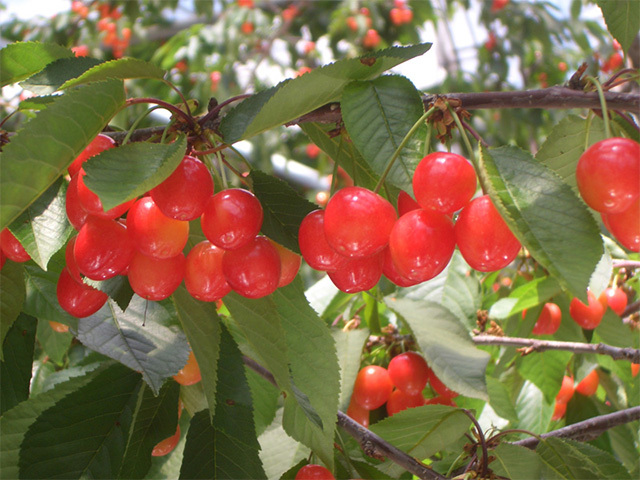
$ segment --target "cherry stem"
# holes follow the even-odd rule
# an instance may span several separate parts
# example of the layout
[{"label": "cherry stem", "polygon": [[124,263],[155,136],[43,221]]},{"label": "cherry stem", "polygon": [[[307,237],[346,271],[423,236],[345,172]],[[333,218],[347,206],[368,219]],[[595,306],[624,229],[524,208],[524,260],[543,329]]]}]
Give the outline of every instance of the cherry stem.
[{"label": "cherry stem", "polygon": [[210,149],[208,149],[203,151],[195,150],[192,151],[192,155],[197,156],[201,156],[218,153],[219,152],[225,149],[230,147],[226,144],[222,144]]},{"label": "cherry stem", "polygon": [[614,110],[614,112],[628,123],[635,129],[639,132],[640,132],[640,126],[634,122],[630,116],[618,110]]},{"label": "cherry stem", "polygon": [[475,157],[475,153],[473,148],[466,134],[466,130],[463,125],[461,120],[449,102],[446,102],[447,108],[453,118],[455,123],[459,130],[463,140],[464,145],[468,152],[470,158],[474,166],[478,165],[477,161]]},{"label": "cherry stem", "polygon": [[[638,70],[630,68],[626,68],[617,72],[610,77],[607,81],[602,84],[603,88],[607,90],[616,86],[627,82],[633,79],[633,76],[638,76]],[[618,78],[627,73],[631,74],[632,76],[628,78],[623,79],[619,84],[617,81]]]},{"label": "cherry stem", "polygon": [[475,427],[476,432],[482,449],[482,455],[481,474],[481,478],[486,478],[487,474],[488,464],[488,456],[487,443],[482,429],[474,415],[470,411],[466,409],[461,409],[471,420]]},{"label": "cherry stem", "polygon": [[601,107],[603,120],[604,121],[605,133],[608,139],[612,136],[610,127],[606,101],[603,88],[598,79],[592,76],[587,76],[586,79],[590,81],[597,89]]},{"label": "cherry stem", "polygon": [[183,111],[179,108],[174,105],[164,101],[158,99],[152,98],[143,97],[141,98],[133,98],[126,101],[127,106],[144,103],[156,104],[179,116],[187,123],[192,127],[194,127],[197,125],[193,118],[188,114]]},{"label": "cherry stem", "polygon": [[192,117],[192,115],[188,102],[181,91],[174,84],[170,82],[165,79],[161,80],[175,91],[181,99],[187,113],[189,117]]},{"label": "cherry stem", "polygon": [[122,145],[126,145],[139,124],[149,115],[155,110],[163,107],[161,106],[154,106],[147,110],[134,121],[132,125],[129,129],[126,135],[121,144]]},{"label": "cherry stem", "polygon": [[221,109],[233,102],[247,98],[251,96],[251,94],[240,94],[242,95],[235,96],[228,99],[217,105],[208,112],[204,116],[200,118],[198,122],[201,126],[205,124],[210,120],[218,115]]}]

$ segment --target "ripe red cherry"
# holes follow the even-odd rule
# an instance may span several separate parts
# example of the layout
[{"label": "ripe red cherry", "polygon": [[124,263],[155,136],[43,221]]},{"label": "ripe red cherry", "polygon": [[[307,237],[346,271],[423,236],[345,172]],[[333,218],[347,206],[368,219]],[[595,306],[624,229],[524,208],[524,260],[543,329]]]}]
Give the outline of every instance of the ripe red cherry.
[{"label": "ripe red cherry", "polygon": [[386,404],[387,413],[391,416],[405,409],[417,407],[425,405],[425,400],[421,392],[416,394],[409,394],[398,389],[396,389],[391,394]]},{"label": "ripe red cherry", "polygon": [[190,351],[187,361],[184,367],[179,370],[177,374],[173,376],[173,379],[180,384],[186,386],[195,384],[201,381],[201,373],[193,351]]},{"label": "ripe red cherry", "polygon": [[561,419],[565,415],[567,407],[567,403],[555,401],[554,411],[551,418],[553,421],[557,421]]},{"label": "ripe red cherry", "polygon": [[132,289],[138,295],[143,298],[153,301],[157,301],[162,300],[170,296],[178,287],[184,278],[186,260],[182,253],[176,256],[166,259],[153,258],[145,255],[140,252],[135,252],[130,264],[127,275]]},{"label": "ripe red cherry", "polygon": [[309,464],[302,467],[297,473],[294,480],[335,480],[335,478],[328,469],[320,465],[313,464]]},{"label": "ripe red cherry", "polygon": [[198,218],[202,213],[209,198],[213,195],[214,187],[212,178],[205,164],[195,157],[185,156],[180,164],[172,174],[160,184],[150,191],[151,196],[158,207],[166,216],[177,220],[188,221]]},{"label": "ripe red cherry", "polygon": [[569,402],[573,395],[575,390],[573,378],[569,377],[570,376],[564,375],[562,382],[561,387],[556,397],[556,402],[565,403],[565,404]]},{"label": "ripe red cherry", "polygon": [[274,241],[270,240],[272,244],[278,252],[281,262],[281,272],[278,284],[278,288],[285,286],[292,282],[296,276],[301,266],[302,257]]},{"label": "ripe red cherry", "polygon": [[117,221],[95,217],[90,217],[78,233],[73,250],[75,261],[80,272],[89,278],[95,280],[104,280],[115,276],[125,271],[132,259],[135,249],[125,226]]},{"label": "ripe red cherry", "polygon": [[407,287],[415,285],[421,282],[411,280],[401,275],[398,271],[392,259],[389,247],[387,247],[383,252],[383,275],[394,284],[401,287]]},{"label": "ripe red cherry", "polygon": [[594,394],[598,388],[599,380],[597,369],[593,369],[590,373],[585,376],[577,385],[575,388],[576,392],[586,396],[590,396]]},{"label": "ripe red cherry", "polygon": [[454,225],[451,219],[444,214],[431,210],[418,209],[408,212],[397,220],[390,235],[389,246],[391,256],[398,273],[410,280],[421,282],[431,279],[441,272],[448,264],[453,254],[455,247]]},{"label": "ripe red cherry", "polygon": [[365,34],[362,40],[362,46],[368,49],[373,49],[377,47],[381,42],[381,38],[378,32],[374,29],[369,28]]},{"label": "ripe red cherry", "polygon": [[390,234],[397,217],[394,207],[385,199],[376,193],[361,187],[345,187],[337,192],[329,201],[326,208],[324,218],[324,231],[329,245],[341,255],[351,257],[366,257],[382,251],[388,243]]},{"label": "ripe red cherry", "polygon": [[363,426],[368,428],[370,423],[370,411],[360,406],[352,397],[347,410],[346,414],[352,419]]},{"label": "ripe red cherry", "polygon": [[578,162],[576,172],[576,179],[579,192],[586,203],[595,210],[606,214],[619,213],[627,209],[640,195],[640,144],[630,139],[613,137],[597,142],[584,152]]},{"label": "ripe red cherry", "polygon": [[533,328],[532,333],[535,335],[552,335],[557,331],[560,325],[562,314],[560,309],[556,303],[545,303],[541,312]]},{"label": "ripe red cherry", "polygon": [[458,396],[458,393],[448,388],[436,375],[429,367],[429,383],[433,391],[438,395],[442,397],[450,398],[454,398]]},{"label": "ripe red cherry", "polygon": [[420,205],[407,193],[401,190],[398,196],[397,203],[398,215],[399,217],[410,211],[420,209]]},{"label": "ripe red cherry", "polygon": [[6,257],[15,262],[25,262],[31,259],[30,255],[26,251],[22,245],[7,227],[0,232],[0,248]]},{"label": "ripe red cherry", "polygon": [[496,271],[505,267],[514,260],[521,248],[520,243],[510,230],[487,195],[473,199],[459,214],[455,227],[455,234],[456,242],[463,257],[473,269],[484,272]]},{"label": "ripe red cherry", "polygon": [[127,216],[127,227],[131,237],[137,249],[146,255],[157,258],[171,258],[181,253],[187,243],[189,232],[189,223],[185,221],[175,220],[164,215],[151,197],[147,196],[140,199],[132,206]]},{"label": "ripe red cherry", "polygon": [[392,358],[388,366],[388,372],[391,380],[398,390],[400,390],[409,395],[421,394],[429,379],[429,374],[430,370],[424,358],[419,354],[415,352],[405,352]]},{"label": "ripe red cherry", "polygon": [[592,292],[588,291],[587,293],[588,299],[588,305],[586,305],[577,298],[573,298],[570,303],[569,313],[573,320],[584,329],[591,330],[595,329],[600,323],[604,314],[604,309],[601,304]]},{"label": "ripe red cherry", "polygon": [[242,189],[229,189],[216,193],[207,203],[201,218],[201,225],[204,234],[211,243],[226,250],[231,250],[239,248],[251,242],[259,232],[263,222],[263,209],[258,199],[249,191]]},{"label": "ripe red cherry", "polygon": [[75,159],[68,168],[69,175],[72,177],[76,175],[81,168],[83,163],[88,159],[107,149],[114,148],[116,145],[115,141],[108,136],[103,134],[98,134],[84,150]]},{"label": "ripe red cherry", "polygon": [[390,395],[393,389],[393,384],[386,369],[379,366],[371,365],[361,369],[356,378],[353,391],[353,400],[365,409],[372,410],[378,408],[388,401]]},{"label": "ripe red cherry", "polygon": [[222,266],[225,278],[234,291],[247,298],[260,298],[272,293],[277,289],[281,272],[281,263],[279,253],[266,236],[256,236],[249,243],[237,249],[226,251],[222,260]]},{"label": "ripe red cherry", "polygon": [[628,302],[628,298],[626,294],[622,289],[618,288],[608,288],[600,295],[599,300],[605,310],[608,305],[617,315],[621,316],[626,308]]},{"label": "ripe red cherry", "polygon": [[181,433],[180,427],[178,424],[175,434],[163,440],[154,446],[153,450],[151,455],[155,457],[161,456],[165,456],[175,449],[180,439]]},{"label": "ripe red cherry", "polygon": [[601,214],[603,222],[611,234],[615,237],[617,241],[630,250],[636,252],[640,252],[640,197],[629,207],[620,213],[605,214]]},{"label": "ripe red cherry", "polygon": [[62,270],[58,280],[56,292],[59,304],[66,312],[75,317],[82,318],[89,316],[98,311],[106,302],[108,298],[107,294],[81,282],[78,282],[72,277],[67,268]]},{"label": "ripe red cherry", "polygon": [[326,239],[324,232],[324,219],[325,211],[320,209],[311,212],[305,216],[299,228],[298,236],[298,240],[301,253],[304,259],[312,268],[322,271],[338,270],[346,261],[345,257],[337,253],[329,244]]},{"label": "ripe red cherry", "polygon": [[130,200],[114,207],[106,211],[103,208],[101,201],[98,196],[86,186],[84,181],[85,171],[81,168],[77,175],[77,195],[80,204],[89,214],[103,218],[110,219],[114,219],[123,215],[135,203],[135,199]]},{"label": "ripe red cherry", "polygon": [[82,277],[76,261],[74,251],[77,235],[70,238],[65,248],[65,259],[66,267],[73,278],[78,282],[82,282]]},{"label": "ripe red cherry", "polygon": [[225,251],[205,240],[194,246],[189,252],[186,258],[185,277],[185,285],[188,292],[195,298],[202,301],[216,301],[220,299],[230,292],[231,288],[225,278],[222,269],[222,258]]},{"label": "ripe red cherry", "polygon": [[384,251],[371,256],[362,258],[346,258],[345,263],[341,265],[339,269],[327,272],[329,277],[337,288],[346,293],[355,293],[369,290],[377,284],[382,275],[384,256]]},{"label": "ripe red cherry", "polygon": [[450,214],[462,208],[470,201],[476,190],[476,176],[474,168],[467,159],[455,153],[441,152],[433,152],[422,159],[415,170],[413,178],[413,190],[417,202],[423,209],[433,209],[442,213]]},{"label": "ripe red cherry", "polygon": [[493,0],[491,8],[491,13],[495,13],[499,11],[505,7],[509,2],[511,0]]},{"label": "ripe red cherry", "polygon": [[74,228],[79,231],[86,221],[89,215],[89,213],[82,206],[78,197],[78,175],[76,174],[71,179],[67,188],[65,204],[66,214],[69,221]]}]

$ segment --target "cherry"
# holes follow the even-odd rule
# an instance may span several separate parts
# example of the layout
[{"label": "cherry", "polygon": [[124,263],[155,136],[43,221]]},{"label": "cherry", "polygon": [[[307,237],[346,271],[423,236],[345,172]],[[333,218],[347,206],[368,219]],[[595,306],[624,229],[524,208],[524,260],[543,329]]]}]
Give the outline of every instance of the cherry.
[{"label": "cherry", "polygon": [[415,352],[410,351],[398,355],[391,359],[387,369],[391,380],[398,390],[400,390],[409,395],[421,394],[429,379],[429,374],[430,370],[427,363],[421,355]]},{"label": "cherry", "polygon": [[640,144],[630,139],[614,137],[597,142],[586,150],[579,159],[576,171],[576,179],[579,192],[584,200],[590,207],[599,212],[608,214],[619,213],[627,209],[640,195]]},{"label": "cherry", "polygon": [[416,394],[409,394],[398,389],[395,389],[391,394],[386,404],[387,413],[391,416],[400,411],[407,409],[425,405],[425,400],[421,392]]},{"label": "cherry", "polygon": [[164,259],[155,258],[147,256],[140,252],[135,252],[127,274],[130,285],[134,292],[141,297],[149,300],[156,301],[162,300],[168,297],[178,288],[184,277],[186,260],[182,253],[170,258]]},{"label": "cherry", "polygon": [[591,330],[595,329],[600,323],[604,314],[604,309],[602,305],[591,291],[587,291],[588,305],[586,305],[577,298],[573,298],[570,303],[569,313],[573,320],[584,329]]},{"label": "cherry", "polygon": [[297,473],[294,480],[335,480],[335,478],[330,471],[323,466],[315,464],[309,464],[302,467]]},{"label": "cherry", "polygon": [[491,8],[491,13],[495,13],[501,10],[508,4],[510,0],[493,0]]},{"label": "cherry", "polygon": [[329,245],[340,254],[349,257],[366,257],[382,251],[389,242],[389,236],[397,218],[395,209],[388,201],[376,193],[361,187],[354,187],[342,188],[330,199],[325,210],[324,221],[324,231]]},{"label": "cherry", "polygon": [[566,412],[567,404],[563,402],[559,402],[557,401],[555,402],[554,411],[551,420],[556,421],[560,420],[564,416]]},{"label": "cherry", "polygon": [[198,364],[192,351],[190,351],[187,361],[184,367],[178,371],[178,373],[173,376],[173,379],[180,384],[186,386],[195,384],[201,381],[201,373]]},{"label": "cherry", "polygon": [[561,321],[562,314],[560,309],[556,303],[545,303],[533,328],[532,333],[535,335],[553,335],[559,328]]},{"label": "cherry", "polygon": [[368,428],[370,423],[370,410],[362,407],[356,402],[355,402],[353,397],[352,397],[347,410],[346,413],[349,417],[363,426]]},{"label": "cherry", "polygon": [[9,259],[15,262],[25,262],[31,259],[30,255],[26,251],[22,245],[18,240],[11,232],[8,228],[4,228],[0,234],[0,248],[5,256]]},{"label": "cherry", "polygon": [[390,235],[389,248],[394,265],[400,275],[416,282],[421,282],[431,279],[441,272],[448,264],[453,254],[455,247],[454,225],[451,219],[444,214],[431,210],[418,209],[408,212],[397,220]]},{"label": "cherry", "polygon": [[299,227],[298,237],[298,241],[301,253],[304,259],[312,268],[322,271],[338,270],[342,264],[346,263],[346,258],[336,252],[329,244],[326,239],[324,232],[324,221],[325,211],[320,209],[311,212],[305,216]]},{"label": "cherry", "polygon": [[82,282],[82,277],[76,261],[74,251],[77,235],[71,238],[68,242],[65,248],[65,259],[66,267],[69,271],[69,272],[76,281]]},{"label": "cherry", "polygon": [[364,48],[370,49],[374,49],[380,44],[381,38],[378,32],[375,29],[369,28],[365,34],[362,40],[362,44]]},{"label": "cherry", "polygon": [[86,186],[84,181],[85,171],[81,168],[77,175],[77,197],[80,204],[89,214],[103,218],[110,219],[114,219],[124,215],[135,202],[135,198],[114,207],[106,211],[103,208],[102,203],[98,196]]},{"label": "cherry", "polygon": [[278,288],[288,285],[294,280],[301,266],[302,257],[274,241],[270,240],[272,244],[278,252],[281,262],[281,272],[278,284]]},{"label": "cherry", "polygon": [[570,376],[564,375],[562,382],[561,387],[556,397],[555,401],[567,404],[572,397],[574,393],[574,383],[573,378],[569,377]]},{"label": "cherry", "polygon": [[249,21],[246,21],[241,24],[241,32],[247,35],[250,34],[254,31],[255,28],[253,23]]},{"label": "cherry", "polygon": [[617,241],[630,250],[636,252],[640,252],[640,197],[621,213],[601,214],[603,222],[611,234],[615,237]]},{"label": "cherry", "polygon": [[59,304],[66,312],[75,317],[79,318],[83,318],[91,315],[98,311],[106,302],[108,298],[107,294],[81,282],[77,282],[69,272],[67,268],[63,268],[57,283],[56,293]]},{"label": "cherry", "polygon": [[248,244],[236,249],[226,251],[222,259],[222,267],[225,278],[234,291],[247,298],[261,298],[274,292],[277,288],[281,273],[281,261],[278,252],[266,236],[256,236]]},{"label": "cherry", "polygon": [[472,164],[466,159],[458,154],[445,152],[433,152],[422,159],[416,168],[413,177],[413,190],[417,203],[424,209],[433,209],[442,213],[451,214],[465,206],[472,198],[476,190],[476,175]]},{"label": "cherry", "polygon": [[640,363],[632,363],[631,365],[631,369],[632,377],[636,377],[640,371]]},{"label": "cherry", "polygon": [[180,439],[181,433],[180,427],[178,424],[175,434],[163,440],[154,446],[153,450],[151,455],[155,457],[161,456],[165,456],[175,449]]},{"label": "cherry", "polygon": [[261,204],[254,194],[246,190],[234,188],[221,191],[210,198],[206,205],[201,218],[201,225],[204,234],[211,243],[226,250],[231,250],[239,248],[251,242],[259,232],[263,222],[263,210]]},{"label": "cherry", "polygon": [[69,328],[69,326],[58,322],[53,321],[49,321],[49,324],[53,331],[57,332],[58,333],[64,333],[68,332]]},{"label": "cherry", "polygon": [[7,257],[6,256],[2,251],[0,247],[0,271],[4,265],[5,265]]},{"label": "cherry", "polygon": [[151,197],[147,196],[138,200],[131,208],[127,216],[127,226],[131,237],[137,249],[146,255],[157,258],[164,259],[174,257],[182,252],[187,242],[189,233],[189,222],[177,220],[165,216]]},{"label": "cherry", "polygon": [[579,382],[575,388],[575,391],[581,394],[586,396],[590,396],[594,394],[598,388],[599,380],[597,369],[594,369],[588,374]]},{"label": "cherry", "polygon": [[68,186],[65,198],[65,204],[66,214],[69,221],[74,228],[79,231],[86,221],[90,213],[88,213],[81,204],[78,195],[78,180],[79,176],[77,174],[72,177]]},{"label": "cherry", "polygon": [[230,292],[231,288],[225,278],[222,269],[222,258],[225,251],[205,240],[194,246],[189,252],[186,258],[185,273],[185,285],[188,292],[195,298],[202,301],[216,301],[220,299]]},{"label": "cherry", "polygon": [[354,293],[369,290],[377,284],[382,275],[384,256],[384,252],[379,253],[368,257],[360,258],[346,258],[345,263],[337,270],[327,272],[329,277],[337,288],[346,293]]},{"label": "cherry", "polygon": [[396,285],[402,287],[407,287],[415,285],[421,282],[417,281],[411,280],[401,275],[398,271],[393,261],[389,247],[387,247],[383,252],[383,275],[389,280]]},{"label": "cherry", "polygon": [[433,391],[438,395],[442,397],[450,398],[454,398],[458,396],[458,393],[454,391],[449,389],[436,375],[429,367],[429,382]]},{"label": "cherry", "polygon": [[600,295],[599,300],[605,310],[609,306],[617,315],[621,316],[626,308],[628,301],[628,297],[622,289],[618,288],[608,288]]},{"label": "cherry", "polygon": [[371,365],[361,369],[356,378],[353,391],[353,399],[357,404],[366,409],[371,410],[378,408],[387,402],[393,389],[393,384],[386,369],[379,366]]},{"label": "cherry", "polygon": [[483,45],[486,50],[490,52],[491,51],[497,46],[497,38],[494,32],[493,31],[489,31],[488,36],[488,38]]},{"label": "cherry", "polygon": [[472,268],[479,271],[486,272],[499,270],[505,267],[514,260],[521,248],[520,243],[510,230],[491,201],[488,195],[475,198],[463,208],[458,217],[455,227],[455,236],[456,242],[463,257]]},{"label": "cherry", "polygon": [[180,164],[170,176],[150,191],[151,196],[158,207],[166,216],[177,220],[188,221],[198,218],[203,212],[207,202],[214,192],[213,180],[205,164],[198,159],[190,156],[185,156]]},{"label": "cherry", "polygon": [[398,213],[400,217],[412,210],[416,210],[421,208],[419,204],[407,193],[405,191],[401,190],[398,195],[397,203]]},{"label": "cherry", "polygon": [[[79,171],[86,160],[100,153],[105,150],[116,147],[115,141],[109,136],[102,134],[98,134],[91,142],[68,167],[68,172],[70,177],[75,176]],[[75,55],[79,57],[83,55]]]},{"label": "cherry", "polygon": [[123,273],[133,258],[134,246],[124,225],[116,221],[97,217],[90,217],[79,231],[73,249],[73,253],[78,270],[87,277],[94,280],[104,280]]}]

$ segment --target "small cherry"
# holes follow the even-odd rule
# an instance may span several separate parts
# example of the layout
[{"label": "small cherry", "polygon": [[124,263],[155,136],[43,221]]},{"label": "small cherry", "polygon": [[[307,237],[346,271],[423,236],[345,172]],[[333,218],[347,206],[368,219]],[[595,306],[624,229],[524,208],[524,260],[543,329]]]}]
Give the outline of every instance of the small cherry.
[{"label": "small cherry", "polygon": [[8,228],[4,228],[0,234],[0,248],[5,256],[9,259],[15,262],[25,262],[31,259],[30,255],[26,251],[22,245],[18,240],[11,232]]},{"label": "small cherry", "polygon": [[178,424],[175,434],[163,440],[154,446],[153,450],[151,455],[155,457],[164,456],[168,454],[175,449],[180,439],[181,433],[180,427]]},{"label": "small cherry", "polygon": [[553,335],[559,328],[561,321],[562,314],[560,309],[557,304],[549,302],[544,305],[534,326],[532,332],[535,335]]},{"label": "small cherry", "polygon": [[626,308],[628,302],[628,298],[625,292],[620,288],[613,288],[608,288],[600,295],[599,300],[605,310],[607,306],[611,308],[617,315],[622,316]]},{"label": "small cherry", "polygon": [[173,379],[180,384],[186,386],[195,384],[201,381],[201,373],[198,364],[192,351],[190,351],[187,361],[184,367],[178,371],[178,373],[173,376]]},{"label": "small cherry", "polygon": [[325,211],[320,209],[313,211],[306,215],[300,225],[298,235],[298,242],[302,256],[309,266],[316,270],[325,271],[337,270],[346,262],[346,258],[336,252],[329,244],[326,239],[324,232],[324,219]]},{"label": "small cherry", "polygon": [[195,298],[199,300],[208,302],[217,301],[232,290],[225,278],[222,269],[222,258],[225,251],[205,240],[194,246],[189,252],[186,258],[185,273],[185,285],[188,292]]},{"label": "small cherry", "polygon": [[83,318],[91,315],[98,311],[106,302],[108,298],[107,294],[81,282],[76,281],[69,272],[67,268],[63,268],[57,283],[56,292],[58,302],[62,309],[71,315],[77,318]]},{"label": "small cherry", "polygon": [[127,274],[131,287],[136,294],[143,298],[154,301],[160,301],[170,296],[179,286],[184,278],[186,261],[185,256],[181,253],[173,257],[165,259],[156,258],[147,256],[140,252],[136,251],[130,264]]},{"label": "small cherry", "polygon": [[593,395],[596,391],[598,387],[599,383],[599,377],[597,369],[594,369],[588,374],[579,382],[575,388],[575,391],[580,394],[587,396]]},{"label": "small cherry", "polygon": [[416,394],[410,394],[396,388],[391,394],[386,404],[387,413],[391,416],[403,410],[410,408],[419,407],[425,405],[425,400],[421,392]]},{"label": "small cherry", "polygon": [[595,329],[600,323],[604,314],[604,309],[602,305],[591,291],[587,291],[588,305],[586,305],[577,298],[573,298],[570,303],[569,313],[573,320],[584,329],[591,330]]},{"label": "small cherry", "polygon": [[309,464],[302,467],[297,473],[294,480],[335,480],[335,478],[330,471],[323,466],[315,464]]},{"label": "small cherry", "polygon": [[387,368],[391,380],[398,390],[400,390],[409,395],[421,394],[429,379],[430,374],[430,370],[424,358],[419,354],[415,352],[409,351],[400,354],[392,358]]},{"label": "small cherry", "polygon": [[388,401],[390,395],[393,389],[393,384],[389,376],[387,369],[375,365],[371,365],[361,369],[356,378],[353,391],[353,400],[365,409],[372,410],[378,408]]},{"label": "small cherry", "polygon": [[337,288],[346,293],[355,293],[369,290],[375,286],[382,276],[384,257],[384,251],[371,256],[360,258],[345,258],[344,262],[339,269],[327,272],[329,277]]}]

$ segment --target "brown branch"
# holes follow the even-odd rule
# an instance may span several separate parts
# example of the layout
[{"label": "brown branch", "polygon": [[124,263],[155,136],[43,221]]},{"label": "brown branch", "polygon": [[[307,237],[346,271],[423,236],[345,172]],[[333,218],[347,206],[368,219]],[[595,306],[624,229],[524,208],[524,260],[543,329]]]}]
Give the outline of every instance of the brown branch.
[{"label": "brown branch", "polygon": [[631,348],[620,348],[600,343],[596,344],[591,344],[575,342],[567,342],[511,337],[504,337],[488,335],[479,335],[472,338],[475,343],[481,345],[497,345],[504,346],[525,347],[524,353],[527,354],[535,351],[540,352],[547,350],[559,350],[570,351],[576,353],[594,353],[604,355],[608,355],[617,360],[622,359],[628,360],[634,363],[640,363],[640,350]]}]

